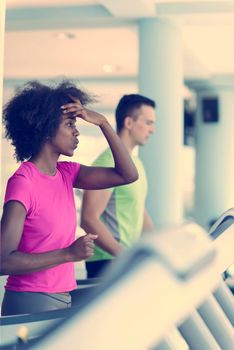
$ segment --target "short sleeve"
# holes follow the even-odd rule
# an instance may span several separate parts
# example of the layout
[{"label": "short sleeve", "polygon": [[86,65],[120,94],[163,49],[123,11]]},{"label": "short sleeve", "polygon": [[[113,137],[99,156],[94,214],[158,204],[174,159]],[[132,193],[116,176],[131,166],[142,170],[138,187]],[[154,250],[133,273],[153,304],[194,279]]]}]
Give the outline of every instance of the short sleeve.
[{"label": "short sleeve", "polygon": [[30,182],[24,177],[25,176],[15,174],[8,180],[4,201],[5,204],[10,201],[14,200],[20,202],[25,208],[28,213],[31,207],[32,207],[31,186]]},{"label": "short sleeve", "polygon": [[64,172],[65,171],[69,176],[73,185],[74,185],[76,179],[80,170],[80,163],[74,162],[59,162],[58,164],[58,168]]},{"label": "short sleeve", "polygon": [[114,167],[114,160],[111,152],[110,149],[108,149],[100,155],[93,163],[92,165],[95,166],[110,167]]},{"label": "short sleeve", "polygon": [[[114,160],[110,149],[109,148],[106,150],[100,155],[98,157],[93,163],[92,166],[103,167],[114,167]],[[106,190],[112,192],[114,191],[114,187],[110,187],[112,188],[106,188]]]}]

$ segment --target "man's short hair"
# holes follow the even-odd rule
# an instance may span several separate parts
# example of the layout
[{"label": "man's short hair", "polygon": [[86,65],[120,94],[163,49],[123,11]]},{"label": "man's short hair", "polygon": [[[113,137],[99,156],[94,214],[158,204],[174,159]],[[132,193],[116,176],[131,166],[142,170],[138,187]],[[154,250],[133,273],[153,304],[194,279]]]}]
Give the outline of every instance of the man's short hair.
[{"label": "man's short hair", "polygon": [[154,108],[156,107],[156,103],[151,99],[147,97],[143,96],[139,94],[131,94],[127,95],[124,95],[120,100],[117,106],[115,114],[117,132],[121,131],[124,125],[124,121],[127,116],[131,116],[133,112],[137,109],[139,109],[142,105],[146,105],[150,106]]}]

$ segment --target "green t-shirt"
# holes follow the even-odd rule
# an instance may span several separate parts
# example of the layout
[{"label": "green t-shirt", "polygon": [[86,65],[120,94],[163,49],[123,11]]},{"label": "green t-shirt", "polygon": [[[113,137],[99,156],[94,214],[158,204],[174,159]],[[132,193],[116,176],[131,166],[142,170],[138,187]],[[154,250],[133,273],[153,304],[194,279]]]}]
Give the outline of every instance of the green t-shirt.
[{"label": "green t-shirt", "polygon": [[[120,244],[126,247],[130,246],[139,239],[142,231],[144,214],[145,202],[147,191],[147,182],[144,168],[140,159],[136,156],[131,156],[138,171],[139,176],[138,180],[130,184],[116,187],[109,189],[111,192],[111,196],[107,205],[101,217],[101,219],[109,230]],[[114,166],[114,161],[110,149],[107,149],[96,159],[93,165],[98,166],[110,167]],[[112,256],[100,248],[95,245],[94,255],[88,260],[92,261],[108,259],[114,258]]]}]

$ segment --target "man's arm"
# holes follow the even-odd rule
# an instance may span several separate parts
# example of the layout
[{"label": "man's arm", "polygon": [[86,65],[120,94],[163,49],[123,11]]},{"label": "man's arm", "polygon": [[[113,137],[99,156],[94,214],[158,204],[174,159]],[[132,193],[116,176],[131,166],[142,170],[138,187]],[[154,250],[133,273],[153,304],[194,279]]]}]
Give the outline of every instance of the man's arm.
[{"label": "man's arm", "polygon": [[145,232],[150,231],[154,229],[155,229],[154,223],[153,222],[149,214],[145,208],[144,213],[143,227],[142,231]]},{"label": "man's arm", "polygon": [[92,190],[84,191],[82,206],[81,215],[81,227],[86,231],[98,235],[98,237],[95,242],[98,246],[110,254],[114,256],[118,255],[122,249],[121,245],[116,241],[112,234],[105,225],[100,219],[100,217],[107,205],[111,195],[111,191],[105,190],[97,190],[99,191]]}]

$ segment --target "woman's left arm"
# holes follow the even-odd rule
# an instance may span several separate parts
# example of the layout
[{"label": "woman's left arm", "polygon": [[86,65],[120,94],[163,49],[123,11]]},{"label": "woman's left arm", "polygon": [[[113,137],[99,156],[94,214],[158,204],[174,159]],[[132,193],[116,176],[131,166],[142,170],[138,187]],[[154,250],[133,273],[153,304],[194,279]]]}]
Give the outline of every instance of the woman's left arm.
[{"label": "woman's left arm", "polygon": [[113,168],[97,167],[81,165],[80,171],[74,184],[74,187],[84,189],[102,189],[127,184],[136,181],[138,178],[138,173],[129,153],[124,145],[109,123],[105,117],[98,113],[87,109],[82,106],[78,100],[74,102],[63,106],[64,110],[64,113],[73,113],[73,115],[86,121],[96,125],[101,129],[111,149],[115,164]]}]

